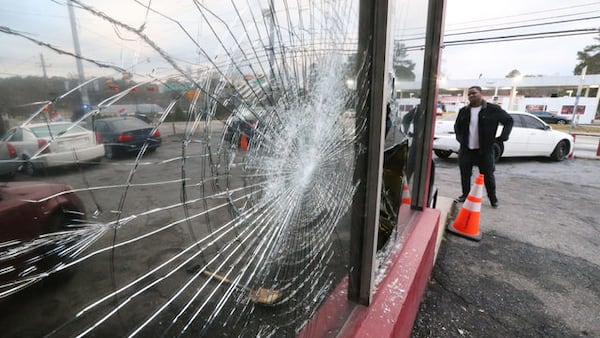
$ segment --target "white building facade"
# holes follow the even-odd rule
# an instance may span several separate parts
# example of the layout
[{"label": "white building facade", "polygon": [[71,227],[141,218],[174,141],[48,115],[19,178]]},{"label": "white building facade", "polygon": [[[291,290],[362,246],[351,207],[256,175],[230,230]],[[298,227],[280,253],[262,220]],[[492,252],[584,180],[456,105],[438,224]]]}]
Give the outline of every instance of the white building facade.
[{"label": "white building facade", "polygon": [[[571,118],[576,107],[577,114],[575,121],[582,124],[589,124],[599,120],[598,111],[600,99],[600,74],[584,76],[540,77],[509,78],[460,80],[440,79],[438,84],[440,93],[439,100],[448,112],[457,111],[467,103],[467,89],[474,85],[482,87],[485,99],[499,104],[506,110],[531,111],[548,111],[555,114]],[[421,87],[420,82],[410,82],[396,81],[396,102],[401,112],[419,103],[418,95]],[[560,96],[554,94],[542,95],[524,95],[518,91],[526,91],[530,89],[545,89],[547,93],[563,92],[567,94]]]}]

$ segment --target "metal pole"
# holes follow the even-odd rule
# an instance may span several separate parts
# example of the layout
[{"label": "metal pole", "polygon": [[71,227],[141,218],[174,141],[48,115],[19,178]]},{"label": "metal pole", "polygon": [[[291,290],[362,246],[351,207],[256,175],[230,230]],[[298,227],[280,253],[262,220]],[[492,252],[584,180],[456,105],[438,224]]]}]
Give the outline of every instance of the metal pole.
[{"label": "metal pole", "polygon": [[421,210],[428,206],[431,174],[433,137],[437,104],[439,67],[441,58],[441,47],[443,34],[444,20],[445,0],[430,0],[428,8],[427,29],[426,33],[424,63],[422,78],[421,101],[414,122],[414,133],[413,146],[415,146],[415,160],[414,179],[412,189],[412,209]]},{"label": "metal pole", "polygon": [[577,113],[579,101],[581,94],[583,83],[587,70],[587,66],[585,66],[582,71],[582,72],[576,95],[576,97],[573,109],[573,116],[572,116],[569,130],[571,134],[573,129],[577,125],[577,121],[579,117]]},{"label": "metal pole", "polygon": [[496,84],[493,98],[493,103],[497,104],[499,100],[498,95],[498,87]]},{"label": "metal pole", "polygon": [[513,107],[514,105],[516,100],[516,96],[517,88],[516,84],[513,84],[510,95],[509,105],[508,106],[508,110],[517,110]]},{"label": "metal pole", "polygon": [[43,72],[43,76],[46,80],[47,78],[46,66],[44,58],[42,53],[40,53],[40,59],[41,65]]},{"label": "metal pole", "polygon": [[[76,61],[78,76],[78,84],[80,85],[85,82],[85,78],[84,73],[82,61],[80,57],[81,53],[79,42],[78,34],[76,25],[72,1],[68,0],[67,2],[71,27],[73,41],[75,53],[77,57]],[[82,101],[82,105],[89,105],[89,99],[87,89],[84,85],[84,87],[80,88],[81,97]]]},{"label": "metal pole", "polygon": [[274,33],[275,27],[274,11],[275,9],[273,0],[269,0],[269,11],[268,15],[269,17],[269,55],[270,77],[270,82],[274,81],[275,77],[274,68],[275,55],[274,50]]}]

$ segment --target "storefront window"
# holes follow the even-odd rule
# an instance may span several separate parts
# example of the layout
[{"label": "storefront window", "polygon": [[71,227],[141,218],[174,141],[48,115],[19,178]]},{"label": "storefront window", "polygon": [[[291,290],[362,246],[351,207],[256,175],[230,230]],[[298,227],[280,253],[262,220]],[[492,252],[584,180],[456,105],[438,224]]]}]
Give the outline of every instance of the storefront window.
[{"label": "storefront window", "polygon": [[[0,36],[3,45],[12,47],[1,50],[5,73],[0,74],[0,126],[4,135],[0,147],[0,224],[0,294],[4,316],[0,320],[6,336],[146,335],[183,336],[291,336],[302,330],[335,288],[344,283],[351,269],[352,206],[359,186],[354,174],[358,159],[370,147],[361,137],[370,131],[370,118],[361,123],[358,116],[371,101],[371,81],[359,76],[376,61],[359,50],[360,1],[238,1],[95,3],[72,1],[23,1],[0,5],[6,17]],[[414,212],[404,192],[411,190],[415,130],[409,113],[419,102],[415,87],[422,79],[427,6],[418,1],[398,1],[391,7],[389,41],[385,104],[389,109],[389,130],[381,129],[383,178],[377,248],[382,260],[390,246],[400,243]],[[376,34],[371,34],[371,46],[380,45]]]}]

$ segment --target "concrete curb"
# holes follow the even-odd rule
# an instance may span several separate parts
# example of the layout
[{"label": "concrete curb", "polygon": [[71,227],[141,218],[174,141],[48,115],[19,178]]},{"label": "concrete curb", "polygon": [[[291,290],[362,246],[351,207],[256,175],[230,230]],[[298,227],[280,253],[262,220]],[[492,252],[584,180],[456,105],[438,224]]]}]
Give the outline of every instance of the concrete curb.
[{"label": "concrete curb", "polygon": [[600,156],[586,155],[579,155],[575,154],[573,157],[573,159],[577,159],[594,160],[600,160]]},{"label": "concrete curb", "polygon": [[440,210],[440,218],[436,243],[434,257],[434,266],[437,257],[446,228],[448,224],[448,220],[453,216],[454,209],[456,206],[456,202],[451,198],[442,196],[438,196],[438,197],[435,209]]},{"label": "concrete curb", "polygon": [[600,159],[600,134],[594,133],[573,133],[572,136],[574,137],[573,156],[574,158],[578,158],[592,160],[596,160]]}]

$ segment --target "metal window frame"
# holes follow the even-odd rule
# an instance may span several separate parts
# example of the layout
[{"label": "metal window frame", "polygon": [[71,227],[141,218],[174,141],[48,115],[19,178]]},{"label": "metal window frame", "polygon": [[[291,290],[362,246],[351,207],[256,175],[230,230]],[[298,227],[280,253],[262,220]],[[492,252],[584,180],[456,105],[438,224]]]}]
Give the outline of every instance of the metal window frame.
[{"label": "metal window frame", "polygon": [[[354,176],[355,182],[359,182],[353,203],[351,212],[350,267],[348,286],[348,299],[364,305],[369,305],[372,299],[376,266],[376,249],[382,179],[385,112],[386,104],[394,88],[388,88],[387,74],[390,69],[392,38],[390,28],[392,0],[360,0],[358,48],[359,56],[367,60],[369,67],[358,75],[357,83],[361,83],[362,78],[369,86],[364,108],[357,107],[356,114],[357,126],[366,121],[366,130],[357,143],[368,146],[365,153],[359,151]],[[422,210],[427,206],[431,167],[432,138],[435,119],[437,92],[437,83],[443,27],[445,0],[429,0],[428,7],[422,92],[420,110],[415,121],[417,154],[415,166],[415,178],[413,182],[411,209]]]}]

